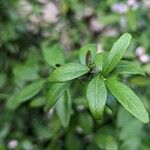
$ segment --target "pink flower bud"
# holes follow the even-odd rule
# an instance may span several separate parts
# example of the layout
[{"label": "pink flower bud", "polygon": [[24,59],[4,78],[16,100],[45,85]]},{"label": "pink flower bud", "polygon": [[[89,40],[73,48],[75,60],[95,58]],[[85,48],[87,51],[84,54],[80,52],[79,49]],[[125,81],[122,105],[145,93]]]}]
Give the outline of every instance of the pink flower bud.
[{"label": "pink flower bud", "polygon": [[139,57],[139,58],[142,63],[148,63],[150,60],[150,56],[146,54],[144,54]]},{"label": "pink flower bud", "polygon": [[137,47],[135,52],[136,56],[140,57],[140,56],[144,54],[144,50],[145,51],[143,47],[139,46],[141,47]]}]

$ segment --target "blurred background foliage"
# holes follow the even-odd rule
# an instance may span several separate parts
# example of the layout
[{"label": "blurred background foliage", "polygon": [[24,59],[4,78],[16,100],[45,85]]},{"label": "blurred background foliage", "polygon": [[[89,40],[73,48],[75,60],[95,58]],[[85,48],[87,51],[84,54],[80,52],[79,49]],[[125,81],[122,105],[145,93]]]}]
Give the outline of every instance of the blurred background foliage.
[{"label": "blurred background foliage", "polygon": [[[91,150],[150,150],[150,124],[145,125],[133,117],[119,105],[112,95],[109,94],[108,105],[102,120],[95,121],[87,108],[86,100],[83,98],[85,86],[79,82],[75,82],[71,91],[71,99],[72,103],[71,118],[68,128],[64,128],[60,121],[59,116],[54,108],[47,112],[44,108],[46,91],[49,89],[50,83],[43,83],[42,78],[47,79],[51,72],[52,68],[49,64],[53,64],[53,61],[57,60],[59,55],[58,49],[62,49],[65,56],[65,61],[69,62],[73,60],[77,62],[77,53],[81,46],[88,43],[97,43],[99,50],[109,50],[116,39],[125,32],[131,33],[133,38],[129,48],[124,58],[133,61],[141,63],[143,69],[146,73],[146,77],[138,76],[127,76],[122,78],[125,83],[130,85],[143,101],[150,114],[150,12],[150,0],[88,0],[25,0],[0,0],[0,150],[12,149],[23,150],[78,150],[82,149]],[[34,91],[28,91],[31,98],[25,99],[26,93],[20,96],[23,102],[19,103],[15,96],[18,93],[25,90],[27,85],[35,81],[34,87],[29,87]],[[54,55],[50,56],[50,59],[46,57],[46,51],[54,51]],[[45,88],[42,88],[43,84]]]}]

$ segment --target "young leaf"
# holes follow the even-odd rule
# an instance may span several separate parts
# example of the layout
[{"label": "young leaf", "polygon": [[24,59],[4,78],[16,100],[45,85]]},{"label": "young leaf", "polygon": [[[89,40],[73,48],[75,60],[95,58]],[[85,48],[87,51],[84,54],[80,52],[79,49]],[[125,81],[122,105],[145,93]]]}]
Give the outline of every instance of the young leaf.
[{"label": "young leaf", "polygon": [[83,75],[87,73],[89,70],[87,66],[84,66],[80,64],[74,63],[69,63],[67,64],[66,64],[58,68],[51,74],[50,79],[51,82],[62,82],[74,79]]},{"label": "young leaf", "polygon": [[58,45],[51,46],[53,47],[44,48],[43,51],[43,55],[45,60],[50,66],[55,67],[56,67],[56,64],[60,64],[60,65],[64,64],[65,60],[62,47],[61,46],[57,44]]},{"label": "young leaf", "polygon": [[128,47],[131,40],[131,35],[128,33],[126,33],[122,35],[116,43],[115,42],[106,60],[104,65],[103,72],[104,75],[108,75],[115,67],[123,56],[125,52]]},{"label": "young leaf", "polygon": [[96,119],[101,119],[101,118],[103,114],[104,108],[106,103],[107,95],[107,90],[105,86],[105,84],[103,80],[100,76],[96,76],[95,78],[91,80],[87,88],[87,92],[86,92],[88,104],[89,104],[89,109],[90,107],[91,112],[95,118]]},{"label": "young leaf", "polygon": [[106,85],[108,88],[116,98],[123,106],[123,107],[127,110],[133,115],[140,120],[145,123],[147,123],[149,120],[148,114],[142,102],[134,92],[128,87],[122,83],[121,83],[118,81],[110,78],[106,80]]},{"label": "young leaf", "polygon": [[51,87],[46,99],[47,99],[46,102],[46,108],[47,110],[51,108],[63,94],[66,89],[67,89],[70,84],[70,82],[66,82],[62,83],[54,83]]},{"label": "young leaf", "polygon": [[83,48],[82,46],[79,52],[79,58],[82,65],[86,65],[86,56],[89,50],[91,53],[91,60],[92,62],[95,56],[97,51],[96,44],[86,44],[88,45],[84,45]]},{"label": "young leaf", "polygon": [[71,114],[71,100],[70,91],[68,90],[66,91],[65,91],[63,95],[59,98],[55,105],[57,114],[61,122],[64,127],[67,127],[69,123]]},{"label": "young leaf", "polygon": [[107,52],[103,52],[96,54],[96,55],[94,59],[94,62],[96,66],[97,69],[101,71],[103,67],[104,62],[109,53]]},{"label": "young leaf", "polygon": [[139,64],[131,62],[125,61],[120,61],[116,67],[114,71],[115,73],[120,74],[136,74],[145,75],[145,74]]},{"label": "young leaf", "polygon": [[45,81],[41,80],[36,82],[35,82],[25,87],[17,94],[11,97],[10,98],[7,103],[8,104],[6,104],[9,109],[15,109],[22,103],[30,99],[34,96],[42,89],[44,82]]},{"label": "young leaf", "polygon": [[100,53],[96,54],[96,55],[94,59],[94,62],[96,66],[97,69],[101,71],[102,70],[103,60],[103,54],[105,53]]}]

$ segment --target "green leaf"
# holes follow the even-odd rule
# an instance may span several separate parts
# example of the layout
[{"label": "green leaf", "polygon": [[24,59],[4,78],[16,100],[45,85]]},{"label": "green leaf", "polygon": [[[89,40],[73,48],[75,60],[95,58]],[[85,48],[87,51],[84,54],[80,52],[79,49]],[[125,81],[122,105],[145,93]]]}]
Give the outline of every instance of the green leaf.
[{"label": "green leaf", "polygon": [[57,44],[58,45],[55,45],[49,48],[49,47],[44,48],[43,51],[43,55],[45,60],[50,66],[55,67],[56,67],[56,64],[60,64],[61,65],[65,63],[65,59],[62,47],[61,46]]},{"label": "green leaf", "polygon": [[93,130],[93,124],[94,126],[93,121],[93,119],[91,115],[87,112],[83,112],[79,114],[78,117],[78,125],[82,128],[84,133],[86,134],[90,134]]},{"label": "green leaf", "polygon": [[68,90],[66,91],[65,91],[63,95],[59,98],[55,105],[57,114],[61,122],[64,127],[67,127],[69,123],[71,114],[71,100],[70,91]]},{"label": "green leaf", "polygon": [[92,62],[97,52],[97,49],[96,44],[86,44],[88,45],[84,45],[83,48],[82,46],[79,52],[79,57],[81,64],[86,65],[86,55],[89,50],[91,53],[91,62]]},{"label": "green leaf", "polygon": [[105,53],[100,53],[96,54],[96,55],[94,59],[94,62],[96,66],[97,69],[101,71],[102,70],[103,62],[103,54]]},{"label": "green leaf", "polygon": [[148,63],[143,66],[142,67],[145,72],[149,74],[150,74],[150,63]]},{"label": "green leaf", "polygon": [[150,83],[150,78],[149,78],[142,76],[137,76],[129,78],[129,83],[133,84],[134,86],[141,87],[149,87]]},{"label": "green leaf", "polygon": [[137,27],[137,12],[134,10],[130,8],[128,11],[127,16],[127,20],[129,28],[129,30],[134,31],[136,31]]},{"label": "green leaf", "polygon": [[50,79],[51,82],[62,82],[74,79],[83,75],[87,73],[89,70],[87,66],[84,66],[80,64],[74,63],[69,63],[67,64],[66,64],[58,68],[51,74]]},{"label": "green leaf", "polygon": [[106,81],[106,85],[108,88],[116,98],[123,106],[126,110],[127,110],[133,115],[140,120],[145,123],[147,123],[149,120],[148,114],[142,102],[134,92],[128,87],[122,83],[120,83],[120,82],[113,79],[107,79]]},{"label": "green leaf", "polygon": [[142,69],[139,64],[132,62],[124,61],[120,61],[116,67],[114,71],[114,73],[119,74],[136,74],[145,75],[144,71]]},{"label": "green leaf", "polygon": [[125,52],[128,47],[131,40],[131,35],[128,33],[126,33],[122,35],[117,42],[115,42],[106,60],[104,65],[103,72],[104,75],[108,75],[115,67],[121,59],[123,56]]},{"label": "green leaf", "polygon": [[66,89],[67,89],[70,84],[70,82],[66,82],[62,83],[54,83],[50,88],[50,90],[48,94],[47,93],[46,108],[47,110],[51,108],[63,94]]},{"label": "green leaf", "polygon": [[142,145],[141,137],[139,136],[132,136],[130,137],[125,140],[122,141],[124,142],[120,145],[120,149],[118,150],[127,150],[127,149],[131,150],[135,150],[142,149],[143,150],[149,150],[149,148],[147,149],[145,147],[143,148],[141,147]]},{"label": "green leaf", "polygon": [[6,75],[2,73],[0,73],[0,88],[3,87],[6,81]]},{"label": "green leaf", "polygon": [[104,26],[107,26],[112,24],[116,24],[118,22],[119,18],[119,16],[115,14],[111,14],[107,15],[108,16],[104,15],[100,17],[100,21],[103,25],[104,23]]},{"label": "green leaf", "polygon": [[107,52],[100,52],[102,53],[97,53],[94,59],[94,64],[95,62],[96,68],[100,71],[101,71],[103,67],[105,59],[106,59],[109,53]]},{"label": "green leaf", "polygon": [[7,103],[8,104],[6,104],[9,109],[15,109],[22,103],[30,99],[36,95],[42,88],[44,83],[44,80],[40,80],[40,81],[35,82],[27,86],[22,89],[21,90],[21,91],[11,97],[10,98]]},{"label": "green leaf", "polygon": [[94,140],[96,144],[97,144],[100,149],[111,150],[117,150],[118,148],[117,142],[115,138],[111,135],[102,133],[98,133],[100,134],[96,134],[96,136]]},{"label": "green leaf", "polygon": [[45,102],[45,98],[43,97],[36,97],[35,99],[31,100],[30,105],[29,103],[30,107],[37,108],[44,106]]},{"label": "green leaf", "polygon": [[75,132],[70,131],[69,133],[68,131],[66,138],[65,136],[65,141],[64,145],[66,150],[81,150],[83,145],[79,137],[75,134],[73,133]]},{"label": "green leaf", "polygon": [[39,71],[38,60],[35,60],[38,58],[34,58],[38,56],[32,55],[30,56],[29,54],[29,58],[23,63],[16,63],[13,67],[13,71],[12,69],[14,77],[16,83],[20,83],[22,81],[30,81],[37,80],[39,78],[38,71]]},{"label": "green leaf", "polygon": [[96,76],[95,78],[91,80],[87,88],[87,99],[91,112],[95,118],[96,119],[101,119],[101,118],[103,114],[104,108],[106,103],[107,95],[107,90],[105,86],[105,84],[103,80],[100,76]]},{"label": "green leaf", "polygon": [[120,128],[119,137],[122,141],[123,140],[127,139],[131,137],[136,137],[140,136],[143,125],[141,121],[140,123],[140,121],[136,119],[136,120],[132,118],[132,120],[129,120],[126,125],[122,128]]}]

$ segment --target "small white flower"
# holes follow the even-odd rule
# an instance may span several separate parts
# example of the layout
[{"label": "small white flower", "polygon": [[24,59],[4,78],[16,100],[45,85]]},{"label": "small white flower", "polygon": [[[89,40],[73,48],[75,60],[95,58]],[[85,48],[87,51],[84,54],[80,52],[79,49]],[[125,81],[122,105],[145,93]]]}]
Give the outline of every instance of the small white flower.
[{"label": "small white flower", "polygon": [[58,8],[54,3],[50,2],[51,3],[46,4],[43,9],[43,20],[47,23],[56,23],[58,21],[59,9]]},{"label": "small white flower", "polygon": [[128,6],[132,8],[134,10],[135,10],[140,6],[138,2],[136,1],[138,0],[128,0],[127,2]]},{"label": "small white flower", "polygon": [[139,58],[142,63],[148,63],[150,60],[150,56],[146,54],[144,54],[139,57]]},{"label": "small white flower", "polygon": [[30,15],[29,18],[30,22],[37,24],[41,21],[40,17],[35,15]]},{"label": "small white flower", "polygon": [[133,6],[136,2],[136,0],[128,0],[127,3],[129,6]]},{"label": "small white flower", "polygon": [[15,149],[17,147],[18,143],[18,141],[14,139],[8,142],[8,148],[11,149]]},{"label": "small white flower", "polygon": [[19,13],[23,16],[25,16],[31,13],[33,9],[33,7],[29,2],[25,0],[21,0],[20,2],[20,6]]},{"label": "small white flower", "polygon": [[117,13],[122,14],[127,13],[128,9],[128,6],[124,3],[114,3],[111,8],[112,11]]},{"label": "small white flower", "polygon": [[150,0],[142,0],[143,6],[146,8],[150,8]]},{"label": "small white flower", "polygon": [[112,27],[108,27],[104,32],[103,34],[106,36],[111,37],[117,36],[118,34],[118,33],[117,29]]},{"label": "small white flower", "polygon": [[92,18],[90,21],[90,29],[94,32],[96,33],[100,32],[103,28],[104,27],[96,18]]},{"label": "small white flower", "polygon": [[143,55],[145,50],[144,49],[141,45],[140,47],[137,47],[135,52],[136,56],[141,57],[139,56]]}]

